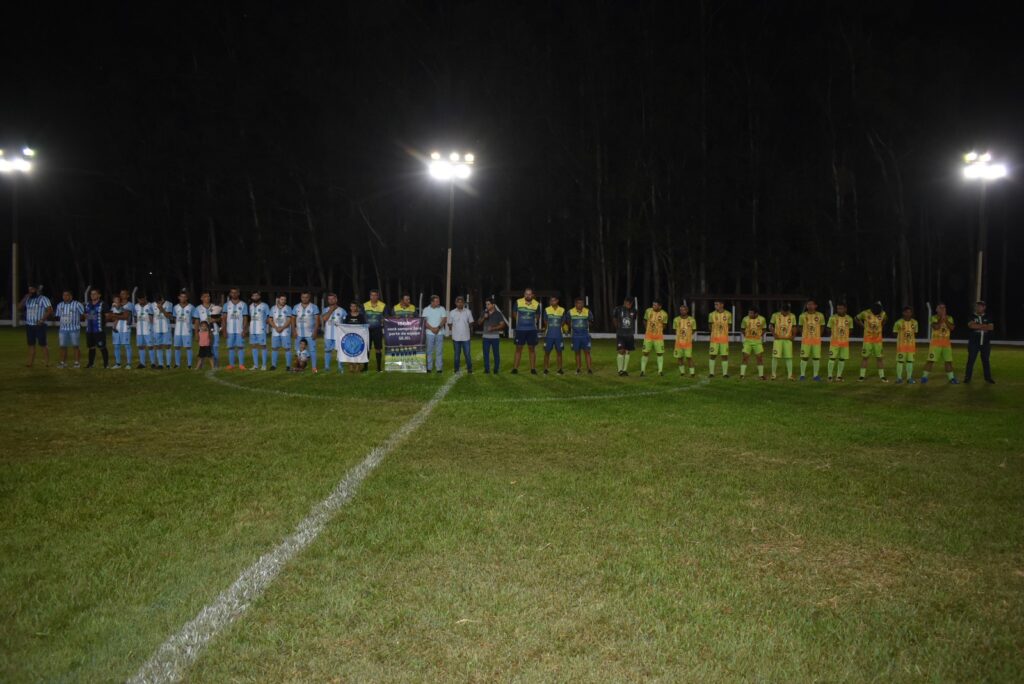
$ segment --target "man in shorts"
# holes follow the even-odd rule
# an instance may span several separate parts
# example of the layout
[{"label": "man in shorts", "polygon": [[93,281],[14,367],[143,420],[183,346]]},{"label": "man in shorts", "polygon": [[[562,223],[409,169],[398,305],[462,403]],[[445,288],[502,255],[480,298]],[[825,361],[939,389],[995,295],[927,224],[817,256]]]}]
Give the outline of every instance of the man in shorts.
[{"label": "man in shorts", "polygon": [[789,304],[785,302],[780,311],[771,315],[770,328],[774,337],[772,348],[772,362],[771,379],[776,381],[778,361],[782,358],[785,362],[788,380],[793,381],[793,342],[795,338],[797,321],[796,316],[792,312]]},{"label": "man in shorts", "polygon": [[928,382],[931,369],[936,361],[943,361],[949,384],[959,384],[953,370],[951,342],[951,334],[955,327],[953,318],[948,315],[945,303],[939,303],[936,308],[935,313],[930,320],[931,334],[928,357],[920,382],[924,384]]},{"label": "man in shorts", "polygon": [[645,328],[644,344],[641,361],[641,378],[645,375],[649,354],[653,348],[656,355],[659,376],[663,376],[664,351],[664,329],[669,321],[668,312],[662,310],[660,301],[653,299],[651,307],[647,309],[644,316]]},{"label": "man in shorts", "polygon": [[912,375],[916,349],[916,340],[919,330],[918,323],[913,317],[913,309],[909,306],[903,306],[902,317],[895,322],[893,330],[897,340],[896,378],[895,384],[902,384],[904,372],[906,370],[906,384],[915,384]]},{"label": "man in shorts", "polygon": [[615,308],[612,313],[616,328],[617,364],[618,376],[628,376],[629,353],[635,350],[635,335],[636,313],[633,309],[633,299],[626,295],[621,306]]},{"label": "man in shorts", "polygon": [[823,314],[817,310],[817,304],[815,300],[811,299],[806,302],[805,311],[801,313],[798,322],[801,337],[800,358],[800,380],[805,381],[808,361],[812,359],[813,367],[813,381],[821,382],[820,371],[822,332],[825,325],[825,320]]},{"label": "man in shorts", "polygon": [[564,338],[562,327],[565,321],[565,309],[561,307],[557,295],[549,298],[549,305],[545,308],[543,321],[545,326],[544,345],[544,375],[549,374],[549,363],[552,350],[556,351],[557,363],[557,374],[564,375],[563,364]]},{"label": "man in shorts", "polygon": [[744,378],[749,359],[752,355],[756,357],[758,369],[758,375],[761,380],[766,380],[764,372],[764,335],[766,327],[766,319],[758,313],[756,308],[752,306],[741,322],[741,329],[743,336],[742,358],[740,369],[740,379]]},{"label": "man in shorts", "polygon": [[716,360],[720,359],[722,363],[722,378],[728,378],[729,335],[733,320],[732,313],[725,309],[723,301],[717,299],[714,303],[714,309],[709,315],[710,338],[709,355],[709,378],[714,378]]},{"label": "man in shorts", "polygon": [[593,323],[593,313],[585,306],[583,297],[575,297],[574,307],[570,309],[566,315],[570,325],[572,349],[575,355],[576,367],[576,374],[580,376],[582,367],[581,360],[581,355],[585,356],[587,373],[592,374],[591,342],[590,327]]},{"label": "man in shorts", "polygon": [[540,314],[540,304],[531,288],[525,288],[523,297],[517,300],[515,314],[515,347],[512,374],[517,374],[524,346],[529,346],[530,373],[536,375],[536,347],[538,340],[538,329]]},{"label": "man in shorts", "polygon": [[856,317],[856,322],[864,331],[864,336],[862,348],[862,357],[859,380],[864,382],[869,358],[875,358],[880,381],[884,383],[889,382],[885,376],[883,353],[883,331],[887,316],[880,302],[876,302],[870,308],[863,311]]},{"label": "man in shorts", "polygon": [[685,377],[687,367],[691,378],[695,377],[695,367],[693,359],[693,341],[697,328],[696,319],[690,315],[688,307],[684,304],[679,307],[679,315],[674,319],[673,328],[676,337],[673,354],[677,361],[680,376]]},{"label": "man in shorts", "polygon": [[854,324],[852,317],[848,315],[846,303],[838,303],[834,314],[829,319],[827,324],[830,334],[828,370],[828,382],[842,382],[845,362],[849,359],[849,344],[851,332]]}]

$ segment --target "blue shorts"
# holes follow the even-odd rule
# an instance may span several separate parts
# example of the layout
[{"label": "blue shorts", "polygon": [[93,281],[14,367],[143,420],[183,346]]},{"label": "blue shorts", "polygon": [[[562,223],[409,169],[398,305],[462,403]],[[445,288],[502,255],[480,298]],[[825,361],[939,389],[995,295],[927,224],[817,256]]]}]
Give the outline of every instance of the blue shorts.
[{"label": "blue shorts", "polygon": [[585,351],[591,351],[591,337],[587,335],[585,336],[573,336],[572,341],[572,349],[574,352]]},{"label": "blue shorts", "polygon": [[553,338],[545,336],[544,347],[545,352],[549,352],[555,349],[559,352],[562,352],[564,348],[564,339],[561,337]]},{"label": "blue shorts", "polygon": [[59,347],[80,347],[80,330],[59,330]]},{"label": "blue shorts", "polygon": [[142,347],[150,347],[153,343],[153,336],[148,335],[136,334],[136,346],[141,348]]},{"label": "blue shorts", "polygon": [[533,347],[537,345],[538,341],[538,332],[535,330],[516,330],[514,341],[515,346],[520,346],[527,345]]},{"label": "blue shorts", "polygon": [[173,335],[173,346],[177,348],[192,348],[192,337],[189,335]]},{"label": "blue shorts", "polygon": [[271,347],[274,349],[290,349],[292,345],[290,337],[283,335],[272,335],[271,340]]},{"label": "blue shorts", "polygon": [[325,351],[332,351],[336,349],[336,340],[324,338],[324,347]]},{"label": "blue shorts", "polygon": [[240,348],[244,347],[244,343],[243,336],[238,333],[231,333],[227,335],[227,348]]},{"label": "blue shorts", "polygon": [[112,345],[131,346],[131,332],[113,332],[112,335]]},{"label": "blue shorts", "polygon": [[300,336],[300,337],[295,338],[295,349],[298,350],[301,341],[304,340],[307,342],[307,348],[312,354],[316,354],[316,339],[313,337]]},{"label": "blue shorts", "polygon": [[155,333],[151,336],[151,346],[170,346],[172,341],[171,333],[168,330],[167,332]]},{"label": "blue shorts", "polygon": [[249,337],[250,345],[253,346],[262,346],[266,345],[266,333],[250,333]]}]

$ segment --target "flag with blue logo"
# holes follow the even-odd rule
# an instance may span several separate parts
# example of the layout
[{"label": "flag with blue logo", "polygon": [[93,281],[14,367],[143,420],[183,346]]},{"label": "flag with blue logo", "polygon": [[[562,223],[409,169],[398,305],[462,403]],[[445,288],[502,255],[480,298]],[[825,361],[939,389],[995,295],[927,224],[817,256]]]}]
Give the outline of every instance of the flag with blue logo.
[{"label": "flag with blue logo", "polygon": [[336,334],[336,345],[339,363],[368,363],[368,354],[369,338],[368,325],[338,324]]}]

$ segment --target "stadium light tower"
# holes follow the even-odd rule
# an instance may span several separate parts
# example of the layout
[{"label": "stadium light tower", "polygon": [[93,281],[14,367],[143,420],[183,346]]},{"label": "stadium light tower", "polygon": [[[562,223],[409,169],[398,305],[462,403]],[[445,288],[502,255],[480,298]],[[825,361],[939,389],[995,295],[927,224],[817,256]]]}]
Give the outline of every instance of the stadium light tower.
[{"label": "stadium light tower", "polygon": [[975,301],[980,301],[982,297],[984,254],[986,247],[987,231],[985,210],[986,194],[986,188],[989,183],[1005,178],[1008,174],[1007,165],[1000,163],[994,163],[990,152],[979,153],[972,151],[964,155],[964,161],[963,174],[965,181],[972,182],[976,181],[980,183],[979,206],[979,236],[977,258],[977,267]]},{"label": "stadium light tower", "polygon": [[471,153],[460,154],[456,151],[450,152],[447,158],[443,158],[440,152],[436,151],[431,153],[428,168],[431,177],[439,182],[449,183],[449,210],[447,256],[445,305],[447,310],[451,310],[451,297],[452,253],[455,193],[456,182],[467,180],[471,175],[473,166],[475,162],[475,155]]},{"label": "stadium light tower", "polygon": [[12,209],[11,281],[11,326],[16,328],[17,314],[18,292],[18,222],[17,199],[17,177],[21,174],[28,174],[32,169],[36,152],[31,147],[24,147],[19,155],[6,156],[4,150],[0,150],[0,172],[11,177]]}]

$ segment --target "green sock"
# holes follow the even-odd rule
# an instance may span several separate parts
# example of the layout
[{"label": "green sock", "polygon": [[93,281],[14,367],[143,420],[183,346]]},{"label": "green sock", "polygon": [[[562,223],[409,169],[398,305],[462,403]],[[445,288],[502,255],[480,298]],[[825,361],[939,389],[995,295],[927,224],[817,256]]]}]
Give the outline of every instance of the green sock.
[{"label": "green sock", "polygon": [[723,375],[728,375],[728,371],[729,365],[728,361],[723,361],[722,364],[723,371]]},{"label": "green sock", "polygon": [[771,368],[772,376],[776,376],[777,372],[778,359],[774,358],[773,357],[771,364]]},{"label": "green sock", "polygon": [[695,368],[696,367],[692,366],[689,368],[689,372],[690,376],[695,376]]},{"label": "green sock", "polygon": [[681,376],[685,375],[685,366],[681,364],[678,367],[679,373]]},{"label": "green sock", "polygon": [[802,376],[806,376],[807,362],[806,360],[801,360],[800,365],[800,375]]},{"label": "green sock", "polygon": [[709,375],[713,376],[715,372],[715,367],[716,361],[714,357],[709,358]]},{"label": "green sock", "polygon": [[878,369],[878,374],[879,378],[883,378],[885,377],[885,373],[884,369],[880,369],[882,368]]},{"label": "green sock", "polygon": [[786,365],[788,377],[791,378],[793,377],[793,363],[792,359],[786,359]]},{"label": "green sock", "polygon": [[742,363],[741,362],[740,369],[740,378],[745,377],[746,371],[746,364]]},{"label": "green sock", "polygon": [[897,380],[902,379],[903,375],[904,366],[904,362],[898,361],[896,365],[896,376]]},{"label": "green sock", "polygon": [[628,352],[623,355],[623,366],[622,370],[625,372],[628,371],[629,358],[630,354]]},{"label": "green sock", "polygon": [[866,376],[866,368],[861,367],[863,368],[860,369],[859,376],[861,378],[865,378]]},{"label": "green sock", "polygon": [[828,377],[830,378],[834,377],[835,361],[829,360],[827,365],[828,371]]},{"label": "green sock", "polygon": [[820,377],[820,360],[813,360],[813,372],[815,377]]},{"label": "green sock", "polygon": [[620,373],[622,370],[622,354],[616,354],[616,363],[617,369]]},{"label": "green sock", "polygon": [[909,381],[912,377],[913,373],[913,362],[906,362],[906,376]]},{"label": "green sock", "polygon": [[640,369],[641,373],[644,373],[646,370],[648,360],[648,356],[645,354],[641,356]]},{"label": "green sock", "polygon": [[842,376],[844,371],[845,361],[841,360],[837,362],[837,377],[841,377]]},{"label": "green sock", "polygon": [[951,371],[946,373],[948,381],[949,380],[953,380],[955,377],[955,376],[954,372]]},{"label": "green sock", "polygon": [[763,378],[764,374],[764,366],[762,365],[758,365],[758,376]]},{"label": "green sock", "polygon": [[664,357],[662,354],[658,354],[657,357],[657,365],[659,373],[663,373]]}]

